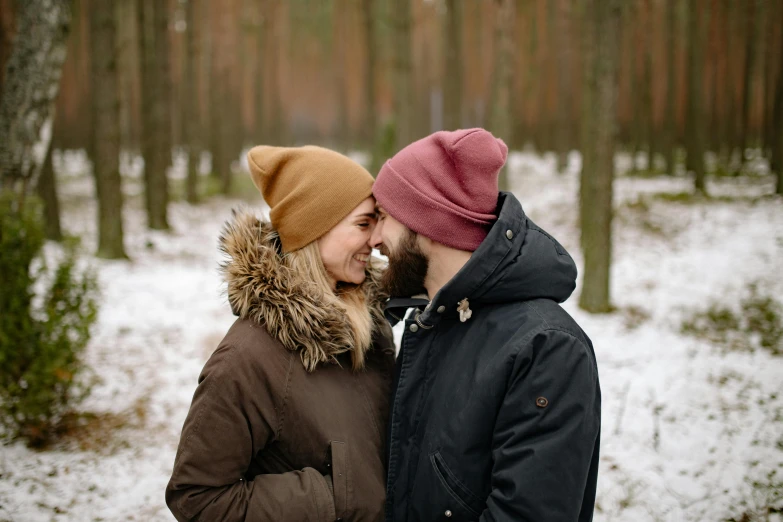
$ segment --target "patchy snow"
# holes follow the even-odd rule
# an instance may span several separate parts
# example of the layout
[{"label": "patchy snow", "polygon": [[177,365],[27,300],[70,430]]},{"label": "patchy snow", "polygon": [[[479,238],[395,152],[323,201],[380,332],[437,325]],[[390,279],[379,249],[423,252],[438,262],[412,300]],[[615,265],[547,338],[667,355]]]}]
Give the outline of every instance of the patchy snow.
[{"label": "patchy snow", "polygon": [[[596,317],[577,309],[578,290],[565,306],[595,342],[603,393],[603,438],[596,521],[688,521],[725,520],[764,503],[763,491],[751,485],[774,469],[783,474],[783,360],[765,352],[728,352],[699,339],[679,334],[683,317],[714,302],[735,307],[749,283],[756,282],[769,295],[783,294],[783,200],[770,196],[771,180],[764,176],[711,182],[711,194],[736,197],[691,204],[664,201],[651,194],[689,191],[686,178],[618,178],[615,185],[616,208],[612,294],[617,313]],[[17,442],[3,447],[0,453],[0,520],[25,521],[172,520],[162,495],[172,467],[179,435],[202,365],[233,321],[217,269],[217,236],[232,207],[248,203],[216,197],[198,207],[175,201],[170,208],[171,233],[146,231],[137,160],[129,157],[124,160],[127,250],[133,262],[89,260],[98,270],[103,297],[100,318],[87,353],[88,361],[101,381],[83,407],[93,412],[111,412],[129,421],[107,433],[96,431],[92,447],[36,452]],[[515,153],[509,158],[512,186],[530,217],[560,240],[582,267],[577,217],[579,154],[571,154],[566,174],[555,174],[555,156]],[[62,191],[65,230],[83,235],[86,250],[95,251],[93,187],[84,155],[67,152],[54,156]],[[183,177],[182,162],[178,159],[171,176]],[[262,212],[267,210],[259,200],[249,203]],[[630,164],[629,157],[618,156],[617,164]]]}]

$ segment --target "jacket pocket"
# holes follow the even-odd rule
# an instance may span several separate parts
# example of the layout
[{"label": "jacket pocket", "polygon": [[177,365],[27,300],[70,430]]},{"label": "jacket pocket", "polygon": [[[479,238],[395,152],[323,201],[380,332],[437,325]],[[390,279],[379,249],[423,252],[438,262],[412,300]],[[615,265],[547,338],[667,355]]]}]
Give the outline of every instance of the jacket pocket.
[{"label": "jacket pocket", "polygon": [[349,501],[349,476],[350,472],[349,468],[346,443],[338,441],[331,441],[332,480],[334,493],[334,500],[336,516],[338,520],[346,517],[348,513]]},{"label": "jacket pocket", "polygon": [[430,454],[430,460],[435,473],[448,494],[473,518],[478,519],[485,506],[485,502],[469,491],[453,473],[445,463],[439,451]]}]

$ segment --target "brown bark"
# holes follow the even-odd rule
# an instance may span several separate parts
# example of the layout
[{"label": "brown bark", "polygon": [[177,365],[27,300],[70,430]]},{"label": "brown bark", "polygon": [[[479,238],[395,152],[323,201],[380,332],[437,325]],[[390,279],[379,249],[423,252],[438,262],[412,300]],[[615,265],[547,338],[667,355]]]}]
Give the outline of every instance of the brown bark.
[{"label": "brown bark", "polygon": [[675,45],[678,23],[678,19],[676,10],[678,0],[666,0],[666,17],[667,21],[666,28],[666,57],[667,71],[665,115],[664,119],[666,128],[665,145],[666,172],[671,175],[676,174],[676,151],[678,143],[678,136],[675,111],[676,91],[675,77],[676,73],[676,62]]},{"label": "brown bark", "polygon": [[586,52],[585,69],[585,94],[583,109],[582,144],[583,162],[580,191],[581,242],[584,254],[584,281],[579,303],[580,307],[592,313],[603,313],[611,311],[610,288],[610,273],[612,242],[612,214],[614,162],[617,122],[617,107],[616,102],[618,86],[617,70],[619,59],[621,0],[590,0],[585,11]]},{"label": "brown bark", "polygon": [[443,92],[443,122],[445,130],[455,130],[461,128],[462,114],[463,68],[462,37],[463,4],[461,0],[446,0],[446,21],[444,35],[444,44],[445,68]]},{"label": "brown bark", "polygon": [[688,4],[687,20],[690,39],[688,51],[688,93],[686,131],[686,167],[688,171],[694,173],[694,188],[697,192],[706,193],[705,168],[705,116],[703,92],[704,51],[703,22],[704,15],[703,2],[699,0],[690,0]]},{"label": "brown bark", "polygon": [[185,7],[186,13],[186,40],[184,62],[183,103],[180,105],[184,108],[183,121],[183,137],[186,154],[187,169],[186,192],[186,198],[189,203],[194,204],[198,202],[198,167],[200,155],[199,139],[202,129],[196,89],[197,83],[196,64],[200,62],[198,33],[196,22],[196,0],[188,0]]},{"label": "brown bark", "polygon": [[91,62],[93,137],[92,143],[93,157],[93,171],[95,179],[98,204],[98,257],[110,259],[120,259],[127,258],[123,242],[121,179],[119,169],[120,138],[116,35],[116,23],[114,6],[111,2],[95,1],[92,5],[90,20],[90,38],[92,58]]},{"label": "brown bark", "polygon": [[393,40],[393,72],[395,128],[396,132],[395,152],[414,141],[415,133],[415,101],[412,78],[412,25],[411,0],[399,0],[394,3],[392,16]]},{"label": "brown bark", "polygon": [[[513,55],[513,42],[511,35],[514,18],[514,5],[513,0],[496,0],[497,4],[494,47],[496,59],[493,72],[492,89],[490,100],[491,105],[490,122],[490,128],[495,136],[504,140],[508,140],[511,132],[511,102]],[[500,190],[511,190],[506,166],[501,169],[498,182]]]},{"label": "brown bark", "polygon": [[750,107],[752,98],[752,81],[754,70],[755,57],[756,31],[756,18],[755,14],[756,4],[756,0],[744,0],[743,7],[746,27],[745,38],[745,50],[743,79],[742,102],[740,118],[739,140],[740,156],[741,165],[739,166],[740,172],[747,158]]},{"label": "brown bark", "polygon": [[156,0],[138,0],[138,23],[140,34],[140,44],[142,88],[142,153],[144,158],[145,198],[149,229],[168,230],[167,207],[169,198],[167,172],[171,159],[171,115],[168,25],[167,3]]}]

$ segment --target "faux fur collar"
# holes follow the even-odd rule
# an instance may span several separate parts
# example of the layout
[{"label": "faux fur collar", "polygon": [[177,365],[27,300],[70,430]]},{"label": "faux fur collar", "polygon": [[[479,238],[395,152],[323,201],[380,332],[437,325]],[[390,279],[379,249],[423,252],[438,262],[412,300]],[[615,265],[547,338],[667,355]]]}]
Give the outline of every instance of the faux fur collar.
[{"label": "faux fur collar", "polygon": [[[314,288],[312,283],[290,269],[280,251],[279,236],[270,223],[259,219],[248,209],[234,209],[232,218],[224,226],[219,242],[220,248],[229,258],[220,267],[228,286],[228,299],[234,313],[264,326],[269,334],[290,350],[300,352],[302,363],[308,371],[313,371],[319,363],[336,362],[336,355],[350,351],[354,341],[352,329],[343,310],[333,303],[326,303]],[[371,267],[369,263],[366,279],[362,285],[372,316],[374,337],[383,329],[384,319],[382,307],[386,297],[379,289],[380,269]]]}]

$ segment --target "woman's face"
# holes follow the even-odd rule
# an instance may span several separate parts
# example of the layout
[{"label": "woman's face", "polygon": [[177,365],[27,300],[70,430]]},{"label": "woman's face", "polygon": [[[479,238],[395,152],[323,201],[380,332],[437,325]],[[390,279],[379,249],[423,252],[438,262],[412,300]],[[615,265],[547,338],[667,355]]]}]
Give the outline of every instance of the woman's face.
[{"label": "woman's face", "polygon": [[372,250],[369,242],[376,223],[375,201],[373,197],[369,197],[361,203],[344,219],[318,240],[319,251],[325,267],[334,287],[339,282],[361,284],[365,278],[365,270]]}]

